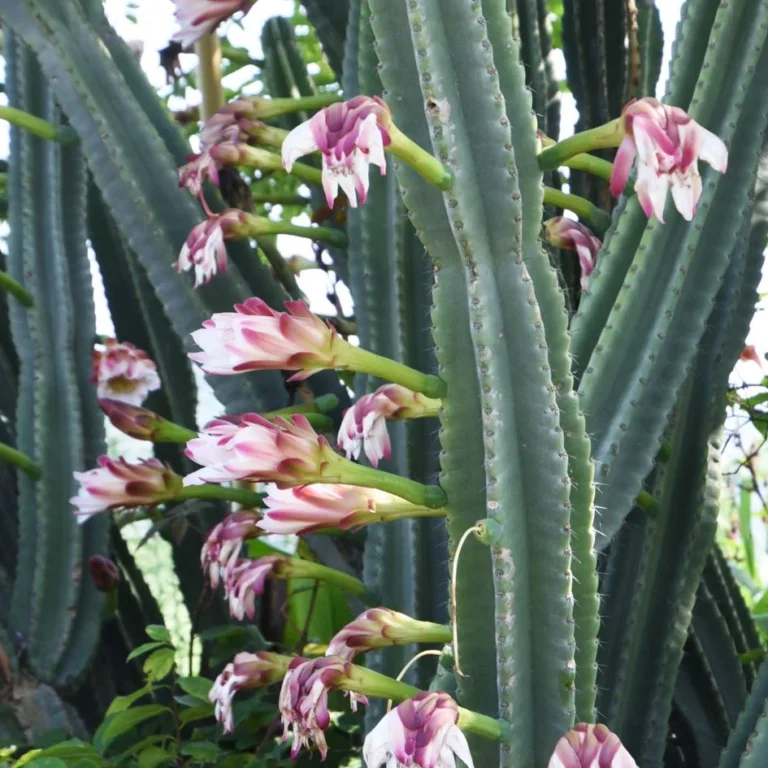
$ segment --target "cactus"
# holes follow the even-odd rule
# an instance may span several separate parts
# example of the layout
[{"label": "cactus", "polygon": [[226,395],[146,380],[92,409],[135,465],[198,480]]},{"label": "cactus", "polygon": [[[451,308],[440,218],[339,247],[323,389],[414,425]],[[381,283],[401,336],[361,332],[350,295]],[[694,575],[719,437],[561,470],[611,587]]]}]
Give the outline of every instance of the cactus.
[{"label": "cactus", "polygon": [[[295,303],[280,315],[282,299],[302,297],[273,240],[260,241],[279,283],[244,239],[229,243],[229,270],[197,290],[170,266],[202,213],[173,180],[185,146],[96,4],[85,13],[76,0],[0,0],[0,19],[11,31],[7,53],[11,103],[77,137],[68,145],[13,131],[10,276],[34,297],[32,310],[8,300],[15,353],[0,332],[0,372],[19,370],[8,441],[39,466],[40,480],[17,472],[21,555],[14,573],[0,562],[0,599],[13,578],[12,626],[29,632],[32,672],[57,687],[78,687],[99,629],[97,596],[61,575],[105,543],[103,519],[81,529],[54,514],[76,471],[93,462],[100,433],[85,370],[93,333],[85,257],[83,157],[91,169],[88,228],[119,333],[155,356],[165,387],[147,403],[156,417],[195,429],[189,334],[214,313],[197,355],[227,411],[266,414],[211,426],[187,443],[201,487],[172,478],[121,502],[217,500],[216,513],[199,519],[210,529],[232,500],[265,508],[232,515],[210,533],[202,557],[211,581],[224,580],[232,614],[254,612],[235,573],[261,567],[219,554],[265,530],[310,533],[321,527],[366,527],[358,580],[352,577],[359,546],[310,535],[306,541],[357,597],[381,603],[330,638],[329,658],[299,662],[269,654],[243,675],[251,687],[285,677],[280,713],[296,730],[295,751],[312,740],[326,750],[319,717],[309,715],[319,689],[369,696],[364,759],[398,750],[385,724],[411,730],[427,710],[447,719],[437,751],[449,748],[479,766],[542,767],[593,737],[639,765],[759,766],[768,752],[768,672],[741,657],[760,649],[760,637],[715,540],[727,385],[755,307],[768,223],[761,160],[768,120],[768,1],[686,0],[678,27],[663,109],[653,101],[663,40],[654,2],[622,3],[565,0],[563,23],[568,82],[581,113],[576,136],[558,143],[557,85],[551,71],[547,4],[532,0],[359,0],[305,3],[347,101],[318,114],[307,108],[267,118],[289,131],[281,150],[288,173],[313,143],[327,152],[302,166],[314,209],[333,208],[334,183],[347,194],[346,247],[327,251],[334,271],[353,293],[357,347]],[[660,207],[657,183],[670,175],[642,152],[618,202],[613,201],[635,133],[660,116],[696,133],[695,150],[711,164],[699,180],[679,156],[671,180],[674,206]],[[287,20],[274,18],[264,26],[264,85],[275,104],[317,93]],[[564,249],[543,223],[545,205],[569,205],[581,218],[579,262],[552,259],[542,240]],[[362,460],[342,459],[300,414],[282,420],[286,405],[329,425],[322,395],[348,403],[338,368],[358,398],[337,433],[340,448]],[[203,538],[187,538],[174,553],[189,607],[205,588],[196,560]],[[124,611],[156,611],[129,556],[117,541],[118,558],[140,598]],[[236,660],[211,691],[227,728]],[[193,469],[180,450],[187,437],[154,448],[181,475]],[[209,184],[202,193],[208,218],[224,209],[220,194]],[[225,480],[275,482],[263,498],[246,487],[221,487]],[[244,436],[251,441],[236,461],[212,459]],[[432,657],[408,672],[420,631]],[[570,196],[546,186],[571,166]],[[69,448],[62,457],[49,436],[53,424]],[[280,372],[288,370],[308,383],[287,387]],[[50,616],[55,633],[40,632],[39,612]],[[384,700],[408,700],[385,716]],[[716,157],[721,140],[728,165]]]}]

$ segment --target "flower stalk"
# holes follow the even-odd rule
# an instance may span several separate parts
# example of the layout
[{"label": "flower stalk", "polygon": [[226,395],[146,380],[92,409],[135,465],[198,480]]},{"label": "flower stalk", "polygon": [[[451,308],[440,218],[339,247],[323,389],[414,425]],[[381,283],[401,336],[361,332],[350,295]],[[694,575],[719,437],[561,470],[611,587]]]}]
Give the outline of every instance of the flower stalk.
[{"label": "flower stalk", "polygon": [[[270,172],[285,170],[280,156],[268,150],[247,146],[241,146],[237,164],[242,166]],[[322,185],[322,171],[303,163],[297,162],[291,166],[289,173],[306,182],[318,185]]]},{"label": "flower stalk", "polygon": [[22,471],[33,480],[40,480],[42,473],[40,466],[24,453],[4,443],[0,443],[0,461],[14,466]]},{"label": "flower stalk", "polygon": [[201,119],[205,121],[214,115],[226,102],[222,84],[221,65],[222,53],[218,36],[214,33],[209,33],[200,38],[195,44],[195,51],[198,57],[198,83],[202,98],[200,110]]},{"label": "flower stalk", "polygon": [[328,92],[305,97],[297,98],[253,99],[252,117],[263,120],[303,111],[312,112],[321,109],[341,101],[340,94]]},{"label": "flower stalk", "polygon": [[[562,163],[565,167],[589,173],[610,183],[613,166],[611,162],[586,153],[582,153],[569,158]],[[558,143],[539,130],[539,134],[544,150],[556,146]]]},{"label": "flower stalk", "polygon": [[574,156],[600,149],[618,147],[624,137],[625,129],[622,118],[618,118],[603,125],[574,135],[543,150],[538,156],[539,166],[543,171],[556,169]]},{"label": "flower stalk", "polygon": [[23,286],[11,277],[7,272],[0,270],[0,287],[15,298],[23,307],[31,308],[34,304],[32,296]]},{"label": "flower stalk", "polygon": [[3,106],[0,110],[0,120],[4,120],[41,138],[66,144],[73,142],[76,138],[76,133],[68,126],[59,127],[37,117],[16,108]]},{"label": "flower stalk", "polygon": [[550,187],[544,187],[544,203],[576,213],[579,218],[602,232],[608,229],[611,219],[610,214],[594,205],[589,201],[581,197],[563,192]]},{"label": "flower stalk", "polygon": [[225,486],[214,484],[202,484],[185,486],[174,493],[172,500],[205,499],[210,499],[233,502],[240,504],[245,508],[254,508],[262,506],[263,495],[243,488]]},{"label": "flower stalk", "polygon": [[393,155],[413,169],[428,182],[444,191],[450,190],[454,182],[454,175],[451,169],[444,165],[440,161],[401,132],[394,124],[390,122],[388,130],[391,143],[386,147],[386,151]]}]

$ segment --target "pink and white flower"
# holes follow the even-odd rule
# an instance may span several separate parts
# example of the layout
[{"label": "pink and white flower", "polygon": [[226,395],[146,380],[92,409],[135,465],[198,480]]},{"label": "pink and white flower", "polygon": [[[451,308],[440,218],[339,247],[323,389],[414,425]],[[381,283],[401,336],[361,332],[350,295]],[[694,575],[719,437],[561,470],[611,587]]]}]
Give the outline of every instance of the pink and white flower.
[{"label": "pink and white flower", "polygon": [[282,146],[283,165],[288,173],[299,157],[318,150],[323,154],[323,185],[328,205],[331,209],[340,188],[346,195],[352,208],[357,207],[358,195],[362,205],[365,201],[369,184],[368,175],[370,164],[378,165],[383,176],[386,172],[386,162],[384,148],[390,144],[389,126],[391,122],[390,110],[379,97],[358,96],[345,102],[331,105],[317,113],[309,120],[298,126],[289,133]]},{"label": "pink and white flower", "polygon": [[368,768],[455,768],[457,756],[469,768],[474,768],[467,740],[457,724],[459,717],[459,707],[448,694],[441,692],[423,692],[402,703],[386,715],[366,738],[363,749],[363,756]]},{"label": "pink and white flower", "polygon": [[254,103],[249,99],[236,99],[223,107],[205,122],[199,135],[201,148],[204,152],[219,144],[231,142],[246,141],[248,134],[243,129],[241,122],[249,122],[253,119]]},{"label": "pink and white flower", "polygon": [[80,523],[100,512],[124,508],[155,505],[172,498],[181,486],[181,478],[160,461],[154,458],[131,463],[121,459],[111,459],[105,455],[98,459],[98,467],[87,471],[72,473],[80,485],[78,494],[69,500],[76,508],[75,514]]},{"label": "pink and white flower", "polygon": [[225,584],[225,590],[228,598],[230,615],[237,620],[241,620],[246,616],[253,621],[255,614],[255,597],[263,594],[267,579],[277,574],[287,558],[280,555],[269,555],[254,560],[248,559],[239,560],[228,573]]},{"label": "pink and white flower", "polygon": [[698,169],[698,160],[702,159],[722,174],[727,170],[728,150],[721,139],[697,123],[683,109],[662,104],[652,97],[629,102],[622,114],[626,133],[615,158],[611,181],[611,192],[615,197],[621,194],[628,180],[631,168],[637,158],[637,178],[635,190],[645,213],[649,218],[653,215],[662,222],[667,193],[670,188],[676,208],[688,222],[694,217],[702,191],[702,184]]},{"label": "pink and white flower", "polygon": [[344,364],[343,354],[350,345],[338,336],[335,330],[312,313],[303,301],[289,301],[285,303],[288,312],[279,312],[272,309],[261,299],[251,298],[236,307],[234,313],[217,313],[203,323],[203,328],[192,333],[192,338],[203,351],[188,355],[209,374],[226,375],[258,370],[294,370],[298,372],[289,380],[294,381],[306,378],[316,371]]},{"label": "pink and white flower", "polygon": [[440,401],[412,391],[402,386],[394,384],[388,384],[381,387],[371,394],[362,396],[345,414],[337,438],[338,447],[342,449],[348,458],[358,459],[363,448],[372,465],[376,467],[382,458],[389,459],[391,455],[391,444],[386,424],[387,420],[419,418],[436,415],[440,406]]},{"label": "pink and white flower", "polygon": [[196,287],[209,282],[217,273],[227,271],[227,257],[225,240],[247,235],[243,228],[246,216],[241,210],[229,209],[220,214],[211,216],[192,230],[183,247],[178,260],[174,265],[179,273],[194,270]]},{"label": "pink and white flower", "polygon": [[260,519],[260,515],[254,511],[246,510],[240,510],[230,514],[214,527],[209,534],[201,550],[201,565],[203,570],[207,575],[213,589],[217,589],[220,578],[224,579],[225,583],[229,580],[231,572],[238,561],[243,544],[246,540],[259,537],[263,532],[256,526]]},{"label": "pink and white flower", "polygon": [[401,510],[406,506],[417,508],[408,502],[384,491],[347,485],[328,484],[308,485],[282,489],[272,484],[267,486],[262,519],[258,522],[258,527],[271,534],[306,534],[318,529],[336,527],[346,530],[379,521],[378,513],[394,508]]},{"label": "pink and white flower", "polygon": [[98,397],[121,401],[139,407],[151,392],[160,388],[161,384],[156,365],[145,352],[127,342],[121,343],[114,339],[107,339],[102,347],[96,347],[92,354],[92,372],[91,381],[96,384]]},{"label": "pink and white flower", "polygon": [[544,224],[547,241],[556,247],[566,250],[576,251],[579,260],[581,271],[581,286],[584,290],[588,285],[590,276],[595,267],[597,258],[602,242],[585,226],[578,222],[562,216],[547,220]]},{"label": "pink and white flower", "polygon": [[302,415],[293,415],[290,421],[279,417],[270,422],[257,414],[245,414],[238,424],[222,419],[215,420],[205,427],[200,436],[187,442],[186,456],[203,467],[184,478],[184,485],[197,485],[205,483],[220,483],[238,480],[269,481],[287,485],[299,485],[319,478],[327,464],[341,460],[330,447],[326,439],[315,432],[307,420]]},{"label": "pink and white flower", "polygon": [[239,11],[246,13],[251,9],[256,0],[174,0],[176,7],[175,15],[180,27],[173,36],[174,40],[180,42],[184,48],[188,48],[202,37],[211,32],[222,22]]},{"label": "pink and white flower", "polygon": [[[327,755],[327,747],[324,731],[330,723],[330,716],[328,708],[328,691],[339,687],[348,676],[349,664],[343,660],[336,657],[323,657],[312,660],[296,659],[292,661],[284,679],[279,699],[279,706],[284,727],[283,741],[287,740],[291,727],[294,734],[290,757],[295,758],[303,746],[310,748],[313,743],[317,746],[324,760]],[[367,698],[358,694],[350,693],[350,706],[355,712],[359,702],[367,705]]]},{"label": "pink and white flower", "polygon": [[225,732],[232,732],[234,728],[232,702],[235,695],[241,689],[267,686],[283,678],[291,661],[290,657],[263,651],[255,653],[242,652],[236,655],[231,663],[227,665],[215,681],[208,695],[209,700],[215,705],[215,719],[222,724]]},{"label": "pink and white flower", "polygon": [[547,768],[637,768],[637,764],[615,734],[602,724],[595,725],[579,723],[559,740]]}]

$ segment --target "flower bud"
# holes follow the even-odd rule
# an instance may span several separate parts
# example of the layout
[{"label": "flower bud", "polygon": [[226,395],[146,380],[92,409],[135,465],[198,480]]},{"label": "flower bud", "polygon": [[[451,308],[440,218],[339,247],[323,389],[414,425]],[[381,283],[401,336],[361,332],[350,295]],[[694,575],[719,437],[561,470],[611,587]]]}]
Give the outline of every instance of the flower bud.
[{"label": "flower bud", "polygon": [[559,740],[547,768],[637,768],[637,764],[622,744],[618,737],[602,724],[578,724]]},{"label": "flower bud", "polygon": [[88,566],[93,583],[98,591],[107,593],[115,590],[119,584],[120,578],[120,573],[116,564],[108,558],[98,555],[89,557]]}]

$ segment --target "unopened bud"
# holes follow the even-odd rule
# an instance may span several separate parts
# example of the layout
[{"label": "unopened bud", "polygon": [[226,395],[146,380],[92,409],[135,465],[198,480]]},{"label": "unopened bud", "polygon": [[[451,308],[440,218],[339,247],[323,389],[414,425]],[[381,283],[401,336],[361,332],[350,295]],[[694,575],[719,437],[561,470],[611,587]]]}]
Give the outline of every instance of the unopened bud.
[{"label": "unopened bud", "polygon": [[120,580],[120,573],[116,564],[108,558],[98,555],[89,557],[88,566],[93,583],[97,590],[101,592],[108,593],[116,589]]}]

